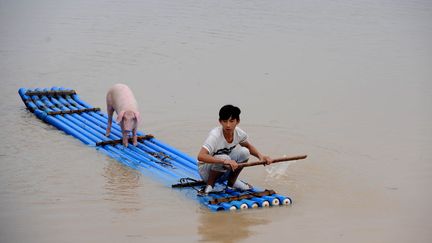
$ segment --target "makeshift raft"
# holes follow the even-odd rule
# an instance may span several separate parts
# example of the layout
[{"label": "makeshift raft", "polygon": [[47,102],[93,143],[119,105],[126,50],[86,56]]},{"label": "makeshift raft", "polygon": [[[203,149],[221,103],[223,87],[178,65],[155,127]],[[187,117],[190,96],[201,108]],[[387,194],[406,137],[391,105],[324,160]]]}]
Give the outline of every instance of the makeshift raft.
[{"label": "makeshift raft", "polygon": [[121,143],[121,128],[114,120],[110,136],[106,138],[107,115],[81,100],[74,90],[54,87],[50,89],[39,89],[28,90],[22,87],[18,92],[27,108],[40,119],[52,125],[88,145],[93,147],[124,164],[162,181],[185,192],[213,211],[233,210],[251,208],[266,207],[291,204],[292,200],[288,197],[280,195],[272,190],[263,190],[255,188],[244,192],[232,189],[225,189],[215,193],[203,195],[198,192],[203,182],[193,178],[199,178],[196,159],[160,141],[151,135],[138,132],[139,137],[137,147],[130,144],[125,148]]}]

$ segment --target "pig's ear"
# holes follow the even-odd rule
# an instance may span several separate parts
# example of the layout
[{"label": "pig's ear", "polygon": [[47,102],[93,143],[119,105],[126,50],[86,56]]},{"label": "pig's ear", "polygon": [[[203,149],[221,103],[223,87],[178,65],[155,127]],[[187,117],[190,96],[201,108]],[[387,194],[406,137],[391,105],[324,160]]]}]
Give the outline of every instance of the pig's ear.
[{"label": "pig's ear", "polygon": [[123,111],[119,113],[116,119],[117,123],[120,123],[123,118],[125,112]]},{"label": "pig's ear", "polygon": [[134,112],[135,117],[137,118],[137,122],[140,123],[141,121],[141,117],[139,112]]}]

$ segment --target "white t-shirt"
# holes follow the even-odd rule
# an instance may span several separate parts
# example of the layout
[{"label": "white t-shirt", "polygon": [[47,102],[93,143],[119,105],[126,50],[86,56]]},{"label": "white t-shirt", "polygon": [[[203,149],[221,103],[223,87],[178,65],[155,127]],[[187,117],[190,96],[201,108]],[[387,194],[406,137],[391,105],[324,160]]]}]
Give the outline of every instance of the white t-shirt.
[{"label": "white t-shirt", "polygon": [[222,125],[211,130],[208,136],[203,145],[203,146],[209,153],[212,156],[220,154],[230,154],[233,149],[240,143],[242,143],[246,141],[248,137],[246,133],[241,129],[238,127],[235,128],[234,133],[234,137],[232,143],[228,143],[225,138],[223,134],[223,130]]}]

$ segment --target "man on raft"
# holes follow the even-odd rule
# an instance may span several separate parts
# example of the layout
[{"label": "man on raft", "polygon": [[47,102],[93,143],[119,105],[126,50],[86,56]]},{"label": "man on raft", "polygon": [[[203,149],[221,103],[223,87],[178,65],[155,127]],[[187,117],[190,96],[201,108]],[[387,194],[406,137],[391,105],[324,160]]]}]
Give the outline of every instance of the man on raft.
[{"label": "man on raft", "polygon": [[199,152],[198,157],[198,165],[199,173],[202,178],[207,184],[203,192],[207,194],[213,191],[216,181],[221,180],[227,180],[227,186],[242,190],[247,190],[252,189],[252,186],[237,179],[243,168],[237,168],[239,164],[247,162],[251,154],[267,164],[270,164],[274,161],[268,156],[261,154],[256,147],[249,142],[247,134],[237,126],[240,122],[240,115],[241,111],[238,107],[231,105],[224,105],[219,112],[219,122],[221,126],[212,129]]}]

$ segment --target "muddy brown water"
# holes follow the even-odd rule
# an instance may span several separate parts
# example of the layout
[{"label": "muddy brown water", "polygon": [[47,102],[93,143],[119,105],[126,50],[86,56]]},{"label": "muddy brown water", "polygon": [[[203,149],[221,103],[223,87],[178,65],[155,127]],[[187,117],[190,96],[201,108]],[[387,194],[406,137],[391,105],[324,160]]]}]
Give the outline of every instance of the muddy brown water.
[{"label": "muddy brown water", "polygon": [[[1,96],[0,135],[3,139],[0,151],[0,242],[262,242],[267,241],[328,242],[431,242],[432,126],[432,45],[432,5],[430,1],[124,1],[117,0],[73,1],[18,1],[0,0],[0,68]],[[293,206],[214,214],[183,194],[117,162],[39,120],[25,108],[17,93],[20,87],[30,88],[60,86],[76,89],[82,99],[95,106],[105,109],[104,100],[107,89],[116,82],[126,83],[133,89],[138,100],[143,119],[140,129],[195,157],[210,128],[217,125],[217,113],[220,106],[231,102],[242,109],[240,126],[249,134],[250,140],[264,153],[275,157],[308,153],[308,159],[283,165],[247,168],[240,177],[255,185],[273,189],[294,199]]]}]

